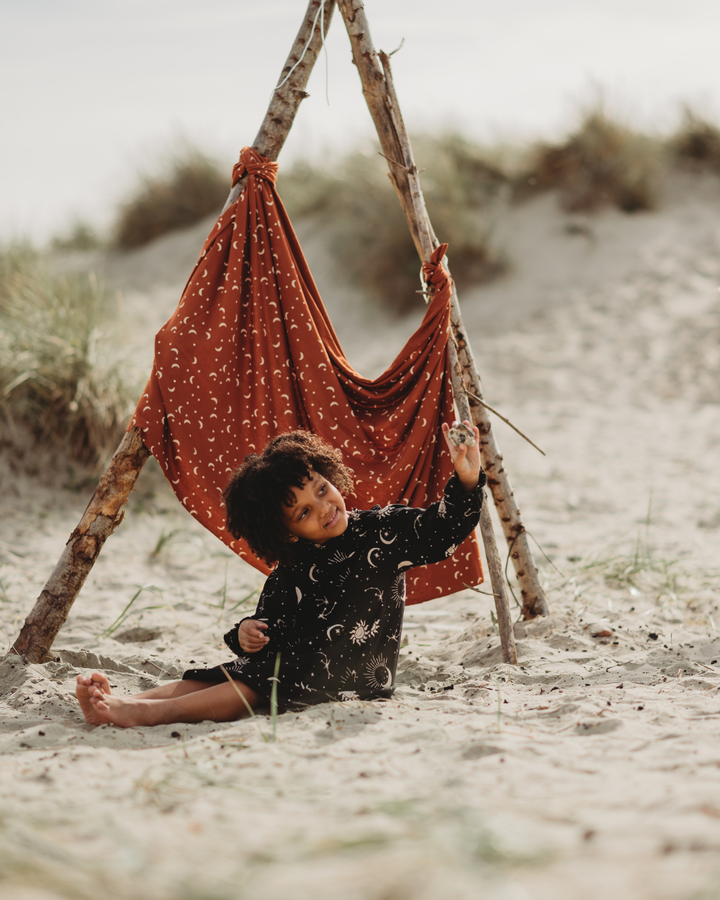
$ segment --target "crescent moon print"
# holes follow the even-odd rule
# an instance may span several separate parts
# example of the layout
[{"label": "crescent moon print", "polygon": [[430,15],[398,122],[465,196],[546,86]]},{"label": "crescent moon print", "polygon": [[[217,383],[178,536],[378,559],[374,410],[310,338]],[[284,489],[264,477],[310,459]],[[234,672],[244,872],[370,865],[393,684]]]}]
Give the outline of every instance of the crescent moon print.
[{"label": "crescent moon print", "polygon": [[376,548],[372,548],[368,551],[367,558],[368,564],[375,568],[378,566],[372,561],[372,554],[376,552],[380,552],[380,548],[374,547]]},{"label": "crescent moon print", "polygon": [[314,564],[313,564],[309,572],[309,577],[311,581],[316,582],[317,582],[318,579],[313,575],[314,570],[318,567]]},{"label": "crescent moon print", "polygon": [[296,587],[297,602],[299,606],[302,599],[302,592],[299,587]]},{"label": "crescent moon print", "polygon": [[393,682],[393,675],[387,664],[387,659],[383,657],[377,656],[370,660],[365,669],[366,680],[371,688],[376,689],[386,689],[391,687]]},{"label": "crescent moon print", "polygon": [[384,544],[389,545],[393,543],[397,538],[397,534],[390,540],[386,540],[383,536],[382,530],[379,534],[380,538],[380,539]]},{"label": "crescent moon print", "polygon": [[336,624],[331,626],[327,630],[327,636],[330,641],[333,641],[333,632],[341,633],[344,629],[343,625]]}]

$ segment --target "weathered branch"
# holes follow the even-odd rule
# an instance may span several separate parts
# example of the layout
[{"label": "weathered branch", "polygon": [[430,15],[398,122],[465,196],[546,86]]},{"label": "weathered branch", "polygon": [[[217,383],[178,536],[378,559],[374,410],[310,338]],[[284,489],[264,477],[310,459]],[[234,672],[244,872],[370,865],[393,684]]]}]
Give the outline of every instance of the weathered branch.
[{"label": "weathered branch", "polygon": [[[389,56],[374,50],[362,0],[337,0],[351,40],[354,61],[360,74],[364,94],[378,133],[383,153],[391,162],[390,175],[405,213],[416,248],[421,258],[425,260],[439,243],[432,229],[425,206],[415,164],[393,87]],[[518,579],[523,597],[523,614],[526,619],[545,614],[549,611],[508,477],[502,465],[502,459],[493,434],[489,414],[482,404],[469,397],[472,419],[481,430],[481,450],[483,462]],[[453,285],[451,319],[462,375],[462,383],[477,398],[483,399],[480,381],[463,324],[456,290]]]},{"label": "weathered branch", "polygon": [[[428,216],[409,139],[402,118],[391,75],[389,55],[375,52],[361,0],[339,0],[339,4],[351,41],[354,61],[359,71],[365,97],[379,136],[383,152],[391,164],[390,175],[404,211],[421,261],[429,261],[432,252],[438,244]],[[481,530],[501,631],[502,656],[507,663],[518,664],[504,575],[486,503],[481,518]],[[451,342],[449,346],[451,371],[455,399],[461,419],[471,417],[455,348]]]},{"label": "weathered branch", "polygon": [[[518,661],[508,595],[501,557],[498,550],[487,501],[487,495],[485,495],[480,517],[480,529],[494,597],[503,658],[504,662],[517,665]],[[471,420],[470,408],[463,389],[462,372],[454,343],[450,341],[449,352],[453,391],[460,421]]]},{"label": "weathered branch", "polygon": [[[12,647],[12,651],[30,662],[37,663],[47,661],[53,643],[106,540],[122,521],[124,506],[150,453],[143,444],[141,431],[134,427],[126,433],[99,484],[79,524],[70,537],[63,553]],[[276,161],[289,132],[302,99],[306,96],[305,89],[309,76],[322,44],[320,18],[324,16],[322,34],[326,33],[335,5],[335,0],[325,0],[324,10],[321,0],[310,0],[304,19],[279,80],[285,83],[274,92],[271,102],[253,146],[260,153]],[[240,195],[243,179],[231,191],[225,209]]]},{"label": "weathered branch", "polygon": [[528,538],[493,431],[489,413],[482,402],[483,397],[480,379],[462,320],[454,286],[454,295],[451,310],[451,320],[463,377],[463,382],[473,419],[480,431],[483,466],[488,476],[488,482],[509,549],[521,592],[523,618],[529,619],[550,613],[529,544]]},{"label": "weathered branch", "polygon": [[125,503],[135,484],[140,471],[150,454],[144,445],[140,429],[134,428],[126,433],[107,470],[101,479],[78,525],[72,533],[60,558],[12,648],[13,652],[32,662],[45,662],[49,657],[49,652],[55,637],[66,620],[72,605],[82,587],[104,544],[123,519]]},{"label": "weathered branch", "polygon": [[[313,67],[322,47],[323,37],[327,33],[335,7],[335,0],[326,0],[322,9],[323,0],[310,0],[304,19],[278,81],[279,86],[274,91],[270,105],[253,143],[254,149],[272,160],[276,160],[286,140],[302,100],[309,96],[305,90]],[[232,188],[222,211],[237,201],[246,180],[246,175]]]}]

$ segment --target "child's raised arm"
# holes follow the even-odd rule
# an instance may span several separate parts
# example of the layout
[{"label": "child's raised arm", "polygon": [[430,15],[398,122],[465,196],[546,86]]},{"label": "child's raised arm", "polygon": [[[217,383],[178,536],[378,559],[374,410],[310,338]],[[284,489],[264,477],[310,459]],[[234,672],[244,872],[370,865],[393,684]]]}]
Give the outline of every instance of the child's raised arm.
[{"label": "child's raised arm", "polygon": [[481,467],[479,449],[479,429],[466,420],[464,423],[473,433],[476,442],[471,446],[466,443],[456,444],[449,438],[450,426],[443,422],[442,429],[451,457],[455,470],[465,491],[469,492],[475,489],[478,483]]}]

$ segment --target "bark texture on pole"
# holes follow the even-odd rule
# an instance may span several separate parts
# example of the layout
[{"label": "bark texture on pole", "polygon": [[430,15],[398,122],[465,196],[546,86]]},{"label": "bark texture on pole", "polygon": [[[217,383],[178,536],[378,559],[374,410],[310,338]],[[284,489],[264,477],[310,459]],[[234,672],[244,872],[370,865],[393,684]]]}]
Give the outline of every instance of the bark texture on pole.
[{"label": "bark texture on pole", "polygon": [[[415,245],[422,260],[427,259],[431,251],[439,244],[427,215],[416,168],[395,93],[388,55],[374,50],[362,0],[337,0],[351,40],[354,61],[360,74],[364,95],[376,126],[383,152],[389,162],[391,178],[406,216]],[[456,290],[453,285],[451,308],[451,324],[462,376],[456,396],[456,403],[460,394],[466,395],[470,406],[471,418],[478,426],[481,433],[481,450],[483,465],[508,545],[522,594],[522,612],[525,619],[548,614],[549,610],[530,548],[527,536],[493,432],[489,412],[471,396],[482,398],[481,383],[463,324]]]},{"label": "bark texture on pole", "polygon": [[513,492],[492,428],[490,414],[477,399],[482,400],[483,396],[480,378],[475,365],[472,351],[460,315],[454,287],[453,304],[451,308],[451,320],[462,377],[462,387],[466,393],[473,420],[479,429],[481,437],[480,445],[483,465],[488,477],[488,482],[503,530],[521,591],[522,601],[522,615],[525,620],[549,614],[549,609],[530,547],[527,534]]},{"label": "bark texture on pole", "polygon": [[[310,0],[304,19],[278,81],[279,86],[274,91],[270,105],[252,146],[261,154],[276,161],[289,133],[302,100],[309,96],[305,89],[315,62],[322,47],[323,38],[327,33],[336,4],[335,0]],[[232,189],[224,206],[223,211],[238,199],[246,180],[246,175]]]},{"label": "bark texture on pole", "polygon": [[[517,653],[505,577],[487,502],[487,494],[485,494],[480,519],[480,528],[494,599],[503,657],[503,662],[518,665]],[[454,396],[460,419],[471,421],[470,409],[463,388],[461,367],[454,344],[450,343],[449,352]]]},{"label": "bark texture on pole", "polygon": [[[428,261],[432,252],[438,244],[428,216],[409,139],[403,122],[393,84],[389,58],[385,53],[377,54],[374,50],[362,2],[358,0],[339,0],[339,5],[351,40],[354,61],[359,71],[365,97],[377,130],[384,153],[390,164],[390,175],[399,197],[421,260]],[[481,530],[498,617],[504,662],[518,664],[505,580],[487,505],[483,504]],[[454,395],[460,418],[471,418],[461,370],[454,345],[450,343],[450,361]]]},{"label": "bark texture on pole", "polygon": [[110,465],[101,479],[78,525],[72,533],[61,556],[12,648],[13,652],[32,662],[47,662],[53,641],[66,620],[73,602],[83,585],[106,540],[123,520],[125,503],[149,454],[143,443],[140,429],[133,428],[126,433]]},{"label": "bark texture on pole", "polygon": [[[92,497],[80,522],[72,534],[53,572],[36,602],[11,650],[29,662],[40,663],[50,659],[50,649],[105,542],[122,521],[124,507],[142,469],[150,454],[143,443],[141,430],[133,427],[126,433]],[[305,88],[335,7],[335,0],[310,0],[304,19],[278,82],[286,81],[274,94],[253,146],[260,154],[276,160],[289,132],[302,99],[306,97]],[[244,182],[243,178],[230,193],[225,208],[238,198]]]}]

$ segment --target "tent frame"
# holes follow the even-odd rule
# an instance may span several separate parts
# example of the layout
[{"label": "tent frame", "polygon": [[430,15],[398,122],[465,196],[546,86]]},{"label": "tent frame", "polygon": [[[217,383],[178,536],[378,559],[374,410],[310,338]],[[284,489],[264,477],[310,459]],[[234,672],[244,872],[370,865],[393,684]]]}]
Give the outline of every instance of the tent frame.
[{"label": "tent frame", "polygon": [[[389,163],[389,176],[398,195],[420,259],[426,262],[439,243],[429,220],[411,148],[394,89],[389,54],[374,50],[362,0],[310,0],[302,23],[253,146],[262,155],[276,161],[302,101],[308,96],[305,89],[337,5],[345,22],[366,100],[385,156]],[[125,434],[86,509],[10,651],[35,664],[52,659],[50,649],[107,538],[123,521],[125,504],[150,453],[138,428],[132,426]],[[460,418],[474,421],[480,429],[482,462],[505,535],[522,594],[522,615],[526,619],[549,614],[548,606],[500,452],[496,444],[469,341],[462,322],[456,289],[453,283],[451,306],[451,337],[449,349],[454,400]],[[487,506],[484,502],[480,525],[498,619],[504,662],[518,664],[505,577]],[[239,198],[247,175],[231,189],[224,210]]]}]

